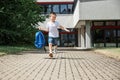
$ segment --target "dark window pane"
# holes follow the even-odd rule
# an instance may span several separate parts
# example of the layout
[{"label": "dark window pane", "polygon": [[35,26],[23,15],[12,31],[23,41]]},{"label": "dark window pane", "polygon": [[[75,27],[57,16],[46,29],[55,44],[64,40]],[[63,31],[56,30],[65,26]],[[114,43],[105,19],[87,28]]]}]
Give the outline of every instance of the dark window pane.
[{"label": "dark window pane", "polygon": [[51,5],[46,5],[42,6],[44,7],[44,13],[50,13],[51,11]]},{"label": "dark window pane", "polygon": [[102,29],[97,29],[93,31],[93,37],[94,35],[93,39],[95,43],[102,42],[104,42],[104,30]]},{"label": "dark window pane", "polygon": [[73,11],[73,5],[72,4],[68,4],[68,13],[72,13]]},{"label": "dark window pane", "polygon": [[106,24],[106,26],[115,26],[115,21],[107,21]]},{"label": "dark window pane", "polygon": [[117,21],[117,26],[120,26],[120,21]]},{"label": "dark window pane", "polygon": [[119,28],[117,35],[118,33],[118,41],[120,45],[120,30]]},{"label": "dark window pane", "polygon": [[120,30],[118,30],[118,36],[120,39]]},{"label": "dark window pane", "polygon": [[116,30],[110,30],[112,29],[108,30],[105,30],[105,36],[106,42],[115,42],[116,40]]},{"label": "dark window pane", "polygon": [[104,22],[94,22],[94,26],[104,26]]}]

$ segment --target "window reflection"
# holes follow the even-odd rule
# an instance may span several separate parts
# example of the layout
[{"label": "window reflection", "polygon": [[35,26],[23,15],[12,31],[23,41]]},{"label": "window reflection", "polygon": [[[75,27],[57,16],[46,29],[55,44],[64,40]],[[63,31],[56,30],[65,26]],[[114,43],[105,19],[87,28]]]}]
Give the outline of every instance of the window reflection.
[{"label": "window reflection", "polygon": [[66,47],[72,47],[77,46],[77,40],[76,42],[77,38],[77,29],[70,29],[70,28],[68,29],[72,32],[71,33],[67,33],[63,30],[60,30],[60,45]]},{"label": "window reflection", "polygon": [[53,11],[54,12],[56,12],[58,14],[72,14],[73,12],[73,4],[44,4],[46,5],[41,5],[43,6],[44,12],[42,13],[48,14]]},{"label": "window reflection", "polygon": [[66,14],[67,12],[67,5],[61,5],[61,12],[62,14]]},{"label": "window reflection", "polygon": [[53,12],[59,13],[59,5],[53,5]]},{"label": "window reflection", "polygon": [[53,10],[51,10],[52,6],[50,5],[46,5],[42,6],[44,7],[44,13],[49,13]]},{"label": "window reflection", "polygon": [[69,4],[68,7],[68,13],[72,13],[73,9],[73,5],[71,4]]}]

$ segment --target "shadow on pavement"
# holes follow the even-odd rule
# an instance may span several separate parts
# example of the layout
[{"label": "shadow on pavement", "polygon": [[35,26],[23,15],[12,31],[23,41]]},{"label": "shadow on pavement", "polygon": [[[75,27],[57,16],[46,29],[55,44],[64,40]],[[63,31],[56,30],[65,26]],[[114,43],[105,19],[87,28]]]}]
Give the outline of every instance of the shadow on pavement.
[{"label": "shadow on pavement", "polygon": [[52,58],[43,58],[46,59],[54,59],[52,60],[57,59],[71,59],[73,60],[76,59],[74,60],[79,59],[81,60],[85,58],[74,58],[62,57],[54,57]]}]

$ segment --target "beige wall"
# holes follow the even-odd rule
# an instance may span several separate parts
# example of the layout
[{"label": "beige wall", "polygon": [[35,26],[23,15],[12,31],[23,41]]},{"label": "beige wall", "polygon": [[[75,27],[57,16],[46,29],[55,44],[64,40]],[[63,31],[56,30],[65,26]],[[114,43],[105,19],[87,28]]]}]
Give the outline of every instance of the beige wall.
[{"label": "beige wall", "polygon": [[[73,15],[71,14],[57,14],[57,16],[56,21],[57,21],[63,26],[67,28],[74,28],[73,25]],[[49,20],[49,18],[47,18],[45,22],[41,23],[38,24],[42,26],[45,27],[46,25],[46,24]]]},{"label": "beige wall", "polygon": [[120,19],[120,0],[100,0],[98,1],[81,2],[80,5],[80,9],[79,7],[80,11],[80,15],[79,13],[80,17],[80,20],[115,20]]},{"label": "beige wall", "polygon": [[85,21],[88,20],[120,20],[120,0],[90,0],[84,1],[78,0],[77,2],[73,16],[73,26],[79,28],[82,26],[80,25],[85,25]]},{"label": "beige wall", "polygon": [[78,1],[75,8],[73,16],[73,26],[78,26],[75,24],[77,24],[80,18],[80,4],[79,0]]},{"label": "beige wall", "polygon": [[71,14],[59,14],[58,13],[57,18],[56,20],[63,26],[67,28],[74,28],[73,25],[73,15]]}]

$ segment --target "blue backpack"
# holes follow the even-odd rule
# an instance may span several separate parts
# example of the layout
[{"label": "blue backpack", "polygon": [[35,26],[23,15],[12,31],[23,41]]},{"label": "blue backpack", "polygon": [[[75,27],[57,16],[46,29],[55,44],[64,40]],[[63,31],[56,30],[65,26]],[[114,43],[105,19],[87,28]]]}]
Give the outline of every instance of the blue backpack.
[{"label": "blue backpack", "polygon": [[37,31],[39,32],[36,32],[35,37],[35,41],[34,46],[35,44],[36,48],[41,48],[45,46],[45,39],[43,33],[41,31]]}]

